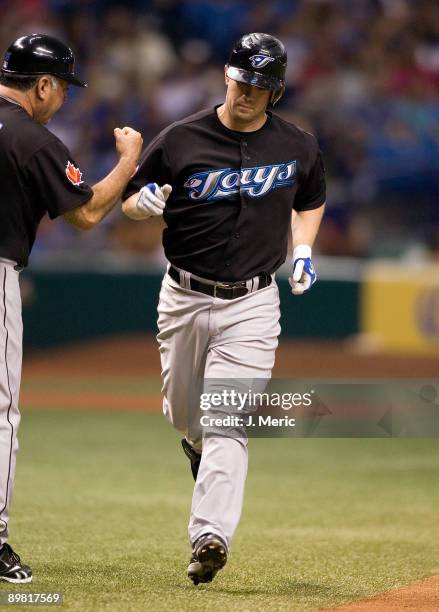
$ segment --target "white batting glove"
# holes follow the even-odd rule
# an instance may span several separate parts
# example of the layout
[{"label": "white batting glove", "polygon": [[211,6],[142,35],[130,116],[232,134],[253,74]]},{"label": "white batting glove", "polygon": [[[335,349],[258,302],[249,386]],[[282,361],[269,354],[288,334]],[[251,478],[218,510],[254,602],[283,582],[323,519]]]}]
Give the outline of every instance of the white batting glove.
[{"label": "white batting glove", "polygon": [[289,282],[292,294],[297,295],[301,295],[310,289],[312,285],[316,282],[317,278],[311,259],[312,251],[310,246],[306,245],[298,245],[293,252],[292,264],[293,272],[292,277],[289,277]]},{"label": "white batting glove", "polygon": [[168,198],[172,190],[171,186],[167,184],[160,187],[155,183],[149,183],[140,190],[138,199],[135,207],[142,213],[143,218],[147,218],[153,216],[158,216],[162,215]]}]

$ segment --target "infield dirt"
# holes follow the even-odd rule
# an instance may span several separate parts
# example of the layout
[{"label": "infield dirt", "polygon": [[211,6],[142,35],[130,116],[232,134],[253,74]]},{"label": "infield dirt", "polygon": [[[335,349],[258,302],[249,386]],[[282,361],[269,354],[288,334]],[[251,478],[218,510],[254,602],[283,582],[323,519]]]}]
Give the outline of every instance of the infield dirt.
[{"label": "infield dirt", "polygon": [[439,575],[425,580],[419,581],[398,589],[393,589],[382,594],[374,597],[332,608],[327,608],[320,612],[380,612],[405,610],[431,612],[436,612],[439,608]]}]

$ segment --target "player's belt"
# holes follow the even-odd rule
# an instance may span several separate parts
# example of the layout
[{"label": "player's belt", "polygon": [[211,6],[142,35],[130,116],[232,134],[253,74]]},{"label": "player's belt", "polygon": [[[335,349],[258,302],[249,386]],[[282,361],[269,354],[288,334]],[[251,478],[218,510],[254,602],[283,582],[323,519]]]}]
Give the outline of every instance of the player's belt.
[{"label": "player's belt", "polygon": [[14,268],[14,270],[19,271],[23,270],[23,266],[17,264],[15,261],[0,257],[0,263],[10,266]]},{"label": "player's belt", "polygon": [[222,299],[230,300],[247,295],[247,294],[266,287],[270,285],[272,281],[272,276],[263,274],[249,280],[232,283],[209,281],[206,279],[203,280],[191,274],[178,269],[170,265],[168,271],[169,276],[183,288],[187,288],[201,293]]}]

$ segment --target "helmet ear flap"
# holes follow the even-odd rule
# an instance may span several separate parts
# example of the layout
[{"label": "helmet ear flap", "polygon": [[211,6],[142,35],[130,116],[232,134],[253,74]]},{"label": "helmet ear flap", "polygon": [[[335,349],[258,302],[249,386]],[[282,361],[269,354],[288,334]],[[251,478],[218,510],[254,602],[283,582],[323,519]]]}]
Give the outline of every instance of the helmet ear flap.
[{"label": "helmet ear flap", "polygon": [[273,106],[280,100],[283,95],[285,91],[285,85],[283,85],[280,89],[272,91],[271,97],[270,98],[270,102]]}]

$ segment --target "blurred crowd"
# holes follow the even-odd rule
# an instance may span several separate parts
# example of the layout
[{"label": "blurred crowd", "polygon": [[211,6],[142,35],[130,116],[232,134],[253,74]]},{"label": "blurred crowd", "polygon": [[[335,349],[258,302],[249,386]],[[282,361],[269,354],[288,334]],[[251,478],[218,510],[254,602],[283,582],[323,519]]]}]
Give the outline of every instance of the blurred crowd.
[{"label": "blurred crowd", "polygon": [[[264,31],[276,35],[286,44],[289,60],[286,93],[275,111],[317,136],[324,154],[328,183],[328,209],[316,247],[322,254],[366,257],[401,256],[414,251],[427,259],[438,244],[439,212],[437,200],[439,188],[439,0],[185,0],[96,0],[0,0],[0,45],[3,51],[17,36],[36,31],[52,34],[68,42],[77,55],[77,74],[89,82],[88,90],[69,89],[69,101],[48,126],[68,145],[90,184],[102,178],[115,162],[113,127],[129,125],[142,132],[145,144],[170,123],[200,109],[220,103],[224,95],[223,69],[234,41],[248,31]],[[36,246],[36,255],[55,249],[70,249],[85,256],[106,250],[160,261],[161,221],[132,222],[116,210],[100,228],[81,236],[63,222],[43,222]]]}]

